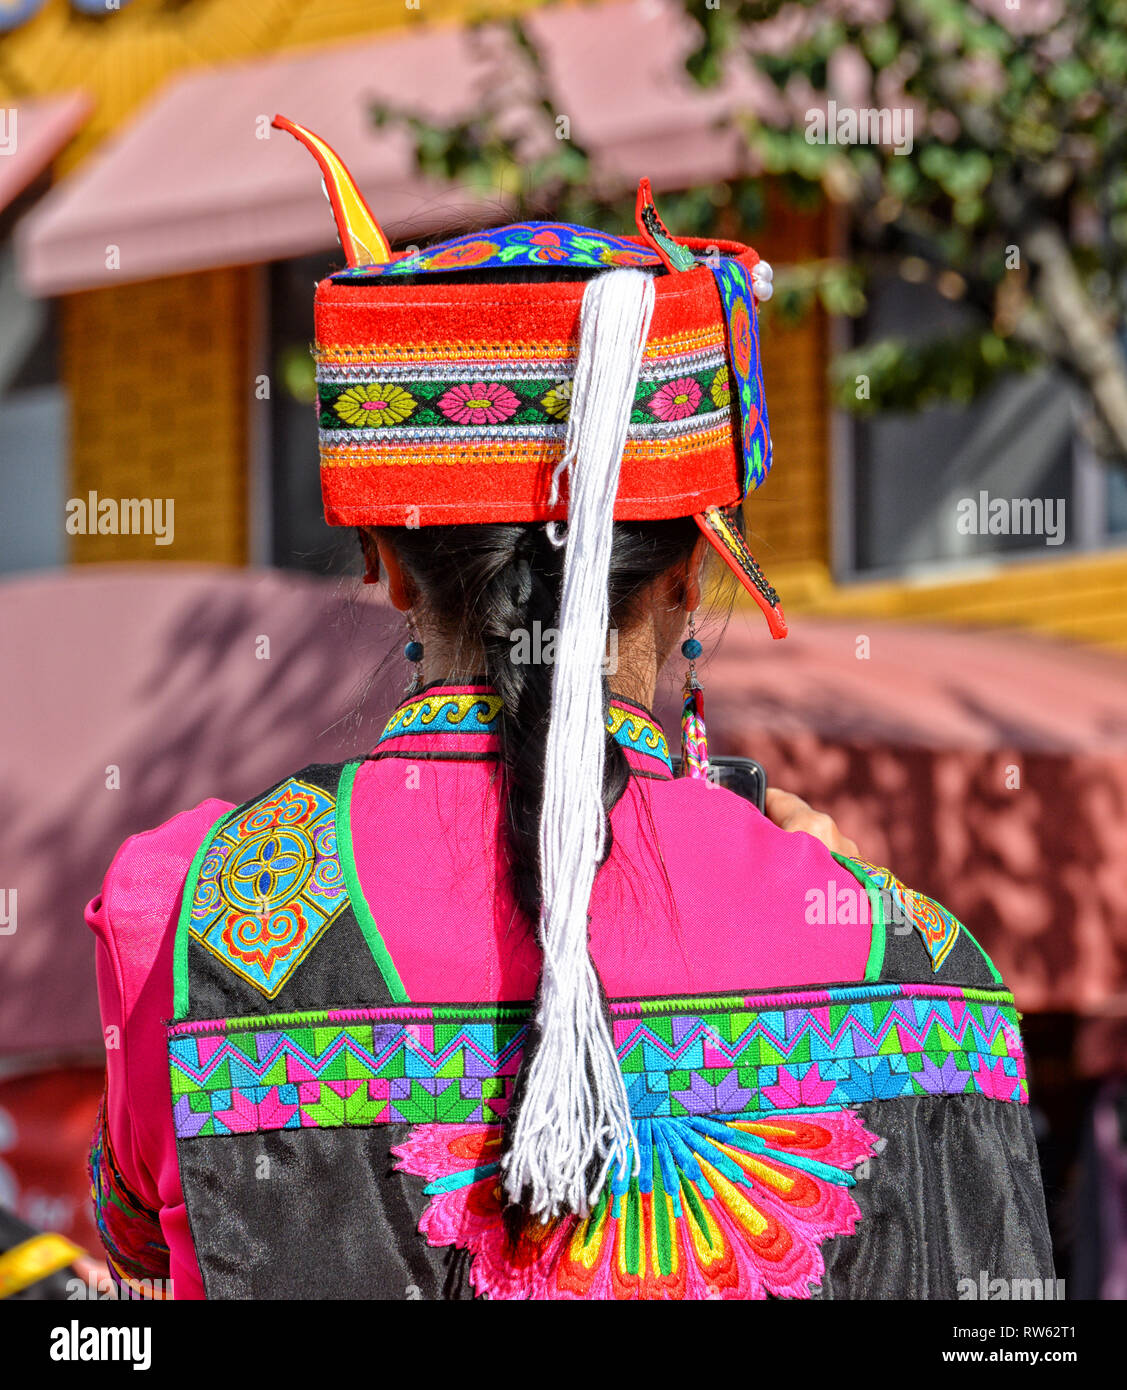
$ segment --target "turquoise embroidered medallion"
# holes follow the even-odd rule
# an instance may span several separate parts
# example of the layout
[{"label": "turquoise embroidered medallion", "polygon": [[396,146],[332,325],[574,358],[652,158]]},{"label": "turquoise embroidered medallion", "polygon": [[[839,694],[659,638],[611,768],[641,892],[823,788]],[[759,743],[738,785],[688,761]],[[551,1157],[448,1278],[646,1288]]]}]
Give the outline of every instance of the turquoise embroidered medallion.
[{"label": "turquoise embroidered medallion", "polygon": [[207,950],[270,999],[277,993],[325,929],[347,905],[348,896],[337,852],[334,799],[322,790],[291,778],[240,815],[225,822],[218,830],[202,861],[189,916],[189,931]]}]

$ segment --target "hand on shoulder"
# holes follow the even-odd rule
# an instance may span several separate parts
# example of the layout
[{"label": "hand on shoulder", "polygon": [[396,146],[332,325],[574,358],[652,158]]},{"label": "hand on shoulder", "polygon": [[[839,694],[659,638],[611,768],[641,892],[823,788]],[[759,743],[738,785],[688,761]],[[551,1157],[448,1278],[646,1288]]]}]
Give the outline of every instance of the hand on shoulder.
[{"label": "hand on shoulder", "polygon": [[859,857],[860,852],[856,843],[841,832],[833,819],[826,813],[817,811],[796,794],[776,788],[768,788],[765,800],[766,815],[777,827],[789,832],[805,832],[818,840],[833,852],[849,857]]}]

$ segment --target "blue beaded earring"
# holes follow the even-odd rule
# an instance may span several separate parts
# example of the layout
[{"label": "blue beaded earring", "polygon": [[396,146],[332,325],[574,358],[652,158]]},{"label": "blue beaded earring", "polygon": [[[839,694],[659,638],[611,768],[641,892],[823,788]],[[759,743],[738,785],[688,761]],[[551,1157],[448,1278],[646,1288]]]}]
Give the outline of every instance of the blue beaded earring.
[{"label": "blue beaded earring", "polygon": [[404,655],[407,661],[414,665],[413,676],[407,690],[407,694],[414,694],[421,688],[422,682],[421,663],[424,652],[423,644],[418,639],[411,616],[407,618],[409,638],[404,648]]},{"label": "blue beaded earring", "polygon": [[703,692],[696,675],[695,662],[702,654],[702,645],[695,635],[695,611],[688,615],[689,634],[680,649],[689,664],[683,691],[684,699],[681,721],[681,776],[707,779],[709,772],[707,741],[703,704]]}]

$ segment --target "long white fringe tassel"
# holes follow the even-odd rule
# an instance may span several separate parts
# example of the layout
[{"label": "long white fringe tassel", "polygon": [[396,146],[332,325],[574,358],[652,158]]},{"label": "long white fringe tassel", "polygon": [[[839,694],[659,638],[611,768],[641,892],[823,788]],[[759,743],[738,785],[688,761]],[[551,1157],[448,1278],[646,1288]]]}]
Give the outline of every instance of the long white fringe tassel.
[{"label": "long white fringe tassel", "polygon": [[540,830],[542,906],[539,934],[543,954],[537,1016],[539,1045],[531,1061],[505,1165],[504,1186],[511,1201],[529,1196],[532,1212],[545,1218],[569,1212],[587,1214],[613,1169],[637,1168],[637,1146],[624,1082],[601,1003],[598,978],[588,950],[589,898],[606,841],[602,794],[605,754],[602,672],[610,617],[608,587],[614,508],[623,449],[654,302],[653,280],[639,270],[621,269],[601,274],[587,285],[581,306],[580,337],[564,458],[553,481],[554,502],[562,469],[569,469],[570,496]]}]

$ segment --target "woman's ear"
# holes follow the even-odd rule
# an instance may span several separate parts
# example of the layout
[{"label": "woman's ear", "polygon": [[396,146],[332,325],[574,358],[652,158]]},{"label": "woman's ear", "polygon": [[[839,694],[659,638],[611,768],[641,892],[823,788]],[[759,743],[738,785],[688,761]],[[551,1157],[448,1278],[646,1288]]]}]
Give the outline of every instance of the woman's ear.
[{"label": "woman's ear", "polygon": [[696,543],[688,561],[685,585],[685,606],[688,612],[695,612],[700,606],[702,595],[702,572],[709,548],[709,542],[702,533]]},{"label": "woman's ear", "polygon": [[365,563],[365,572],[363,578],[364,584],[374,584],[379,582],[380,576],[380,564],[379,555],[374,540],[366,530],[361,527],[357,531]]},{"label": "woman's ear", "polygon": [[[374,561],[378,579],[378,568],[381,563],[387,578],[389,595],[392,603],[398,611],[407,612],[414,606],[417,596],[415,586],[401,564],[393,548],[382,539],[377,537],[374,541],[378,557]],[[369,537],[369,543],[373,543],[373,537]]]}]

